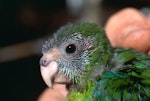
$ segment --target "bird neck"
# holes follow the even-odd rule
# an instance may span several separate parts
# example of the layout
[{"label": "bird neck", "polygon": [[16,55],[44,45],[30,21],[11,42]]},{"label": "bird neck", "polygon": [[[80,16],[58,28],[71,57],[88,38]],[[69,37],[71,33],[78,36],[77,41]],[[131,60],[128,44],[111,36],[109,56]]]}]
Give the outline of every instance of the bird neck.
[{"label": "bird neck", "polygon": [[86,100],[92,101],[93,97],[92,99],[93,96],[92,96],[94,92],[94,88],[96,84],[97,83],[95,83],[92,81],[88,81],[87,84],[88,85],[83,87],[85,88],[82,88],[82,92],[81,89],[71,89],[71,91],[67,100],[68,101],[79,101],[79,97],[81,100],[82,101],[88,101]]}]

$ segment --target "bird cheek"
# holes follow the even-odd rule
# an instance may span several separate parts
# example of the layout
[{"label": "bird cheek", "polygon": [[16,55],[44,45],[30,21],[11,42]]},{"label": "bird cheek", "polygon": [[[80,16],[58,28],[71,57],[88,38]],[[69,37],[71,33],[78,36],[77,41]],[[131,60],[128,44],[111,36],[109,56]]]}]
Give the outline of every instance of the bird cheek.
[{"label": "bird cheek", "polygon": [[64,74],[64,72],[63,74],[60,70],[55,77],[54,83],[55,81],[55,83],[66,84],[71,84],[71,80],[67,78]]}]

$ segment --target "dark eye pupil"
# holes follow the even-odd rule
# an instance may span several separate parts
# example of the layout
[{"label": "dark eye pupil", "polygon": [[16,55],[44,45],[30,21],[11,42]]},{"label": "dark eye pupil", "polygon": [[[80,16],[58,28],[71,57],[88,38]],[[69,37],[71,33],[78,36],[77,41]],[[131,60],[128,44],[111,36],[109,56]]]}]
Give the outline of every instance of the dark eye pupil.
[{"label": "dark eye pupil", "polygon": [[66,52],[69,53],[74,53],[76,50],[76,46],[73,44],[71,44],[66,47]]}]

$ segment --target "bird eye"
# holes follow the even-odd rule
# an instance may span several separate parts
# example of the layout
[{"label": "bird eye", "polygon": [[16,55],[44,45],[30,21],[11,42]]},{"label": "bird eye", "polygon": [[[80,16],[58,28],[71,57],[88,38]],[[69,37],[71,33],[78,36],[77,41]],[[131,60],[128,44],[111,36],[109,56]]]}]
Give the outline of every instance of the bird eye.
[{"label": "bird eye", "polygon": [[76,46],[73,44],[71,44],[67,46],[66,49],[66,53],[74,53],[76,50]]}]

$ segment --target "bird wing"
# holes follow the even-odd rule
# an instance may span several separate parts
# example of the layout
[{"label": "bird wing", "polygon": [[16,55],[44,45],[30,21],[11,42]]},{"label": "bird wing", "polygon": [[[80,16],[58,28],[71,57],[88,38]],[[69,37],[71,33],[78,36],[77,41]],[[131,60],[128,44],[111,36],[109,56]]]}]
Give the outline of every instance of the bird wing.
[{"label": "bird wing", "polygon": [[[96,85],[94,89],[94,93],[93,95],[94,101],[150,101],[150,56],[143,53],[137,52],[133,50],[129,49],[126,49],[119,48],[115,49],[114,55],[115,61],[117,58],[117,63],[121,63],[123,65],[119,65],[117,64],[112,66],[122,66],[119,68],[117,67],[117,69],[112,69],[112,72],[111,70],[106,72],[107,73],[103,74],[100,81],[96,83]],[[114,68],[116,67],[112,67]]]}]

